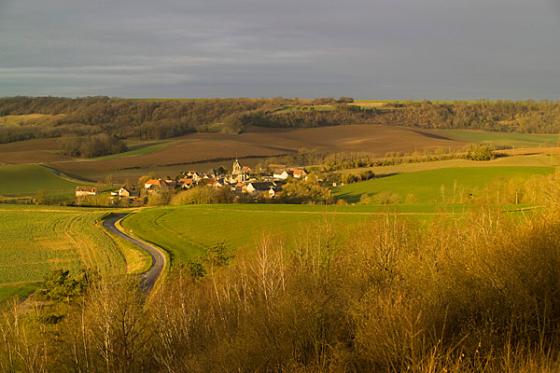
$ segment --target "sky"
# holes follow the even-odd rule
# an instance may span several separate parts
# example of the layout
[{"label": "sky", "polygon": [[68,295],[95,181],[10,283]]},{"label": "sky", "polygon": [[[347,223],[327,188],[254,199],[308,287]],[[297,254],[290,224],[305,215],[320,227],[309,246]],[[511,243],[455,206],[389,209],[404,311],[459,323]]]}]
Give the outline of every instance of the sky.
[{"label": "sky", "polygon": [[30,95],[39,96],[200,97],[330,97],[346,96],[369,99],[560,99],[560,0],[195,0],[0,0],[0,96]]}]

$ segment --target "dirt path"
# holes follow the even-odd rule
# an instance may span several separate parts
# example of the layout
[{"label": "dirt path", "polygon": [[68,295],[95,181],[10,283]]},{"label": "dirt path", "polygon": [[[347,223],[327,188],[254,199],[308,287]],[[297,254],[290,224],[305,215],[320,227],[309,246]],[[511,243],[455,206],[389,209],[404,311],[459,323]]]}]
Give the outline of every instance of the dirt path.
[{"label": "dirt path", "polygon": [[122,238],[130,242],[150,255],[152,259],[152,266],[142,275],[141,286],[142,290],[146,292],[150,292],[158,279],[162,274],[167,260],[165,255],[158,249],[149,243],[128,235],[116,227],[116,223],[128,214],[114,214],[104,220],[103,225],[109,232]]}]

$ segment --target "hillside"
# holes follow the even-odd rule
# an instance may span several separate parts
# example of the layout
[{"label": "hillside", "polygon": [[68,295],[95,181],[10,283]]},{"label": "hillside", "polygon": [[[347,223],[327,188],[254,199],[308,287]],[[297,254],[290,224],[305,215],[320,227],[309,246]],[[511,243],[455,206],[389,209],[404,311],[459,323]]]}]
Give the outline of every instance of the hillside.
[{"label": "hillside", "polygon": [[0,99],[0,143],[4,143],[36,138],[69,137],[85,137],[102,133],[120,138],[157,139],[172,138],[195,132],[241,133],[251,126],[271,128],[299,128],[320,127],[363,123],[436,129],[481,129],[499,131],[533,133],[559,133],[560,103],[550,102],[475,101],[471,102],[407,102],[389,101],[381,103],[353,103],[352,100],[318,99],[313,100],[280,98],[272,99],[201,99],[137,100],[101,97],[78,98],[74,99],[50,97],[13,97]]},{"label": "hillside", "polygon": [[17,196],[27,195],[42,191],[54,194],[72,194],[76,186],[82,184],[80,181],[68,178],[58,174],[54,171],[39,165],[12,165],[0,166],[0,180],[3,180],[0,184],[0,195]]},{"label": "hillside", "polygon": [[426,131],[412,130],[406,128],[368,125],[350,125],[346,126],[301,129],[266,129],[252,128],[238,135],[198,133],[146,147],[144,152],[140,149],[135,153],[126,153],[98,159],[48,162],[49,166],[70,174],[86,178],[99,180],[108,175],[112,175],[119,180],[136,178],[144,174],[157,173],[163,176],[172,175],[187,169],[207,170],[211,167],[220,165],[229,166],[229,160],[236,158],[244,159],[244,163],[253,165],[265,158],[297,153],[303,150],[320,154],[335,152],[364,152],[373,153],[381,157],[388,152],[409,152],[439,148],[461,148],[465,143],[440,136],[435,136]]},{"label": "hillside", "polygon": [[[479,198],[487,192],[483,188],[493,182],[506,181],[513,179],[526,179],[534,175],[546,175],[554,172],[555,167],[499,166],[499,163],[489,167],[453,167],[396,174],[361,182],[346,185],[337,189],[336,193],[337,197],[342,198],[350,202],[359,202],[363,195],[373,197],[373,203],[414,203],[432,205],[450,203],[465,203],[474,197]],[[377,201],[374,196],[379,196]]]},{"label": "hillside", "polygon": [[82,268],[89,268],[107,276],[126,273],[126,261],[117,243],[104,233],[96,223],[104,213],[104,211],[63,208],[44,208],[31,206],[21,207],[0,205],[0,276],[0,301],[13,294],[22,294],[34,288],[43,280],[44,276],[57,269],[65,269],[76,271]]}]

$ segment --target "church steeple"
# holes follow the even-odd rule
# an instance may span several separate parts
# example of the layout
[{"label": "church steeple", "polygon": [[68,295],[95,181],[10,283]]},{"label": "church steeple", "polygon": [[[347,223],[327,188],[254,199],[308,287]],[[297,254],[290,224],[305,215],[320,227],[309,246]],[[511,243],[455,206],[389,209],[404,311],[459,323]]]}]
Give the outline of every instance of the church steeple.
[{"label": "church steeple", "polygon": [[242,167],[237,158],[236,158],[234,162],[233,161],[232,172],[232,176],[236,176],[241,174],[242,172]]}]

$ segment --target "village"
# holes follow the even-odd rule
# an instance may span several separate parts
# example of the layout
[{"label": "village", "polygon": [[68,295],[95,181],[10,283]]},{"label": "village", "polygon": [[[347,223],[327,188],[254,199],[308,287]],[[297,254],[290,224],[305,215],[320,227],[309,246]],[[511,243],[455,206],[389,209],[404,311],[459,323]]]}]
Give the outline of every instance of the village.
[{"label": "village", "polygon": [[[236,158],[229,173],[223,166],[205,173],[194,171],[186,171],[174,178],[170,177],[164,178],[149,178],[140,181],[139,186],[123,185],[117,190],[110,191],[110,195],[113,202],[118,202],[123,200],[136,201],[144,197],[148,197],[155,194],[172,193],[189,190],[198,187],[208,187],[226,190],[238,196],[251,197],[255,199],[274,199],[281,196],[283,186],[289,179],[306,180],[309,175],[303,167],[288,167],[284,165],[270,165],[266,170],[257,172],[247,166],[243,166]],[[75,193],[77,200],[81,200],[85,198],[99,196],[100,190],[94,186],[77,186]]]}]

